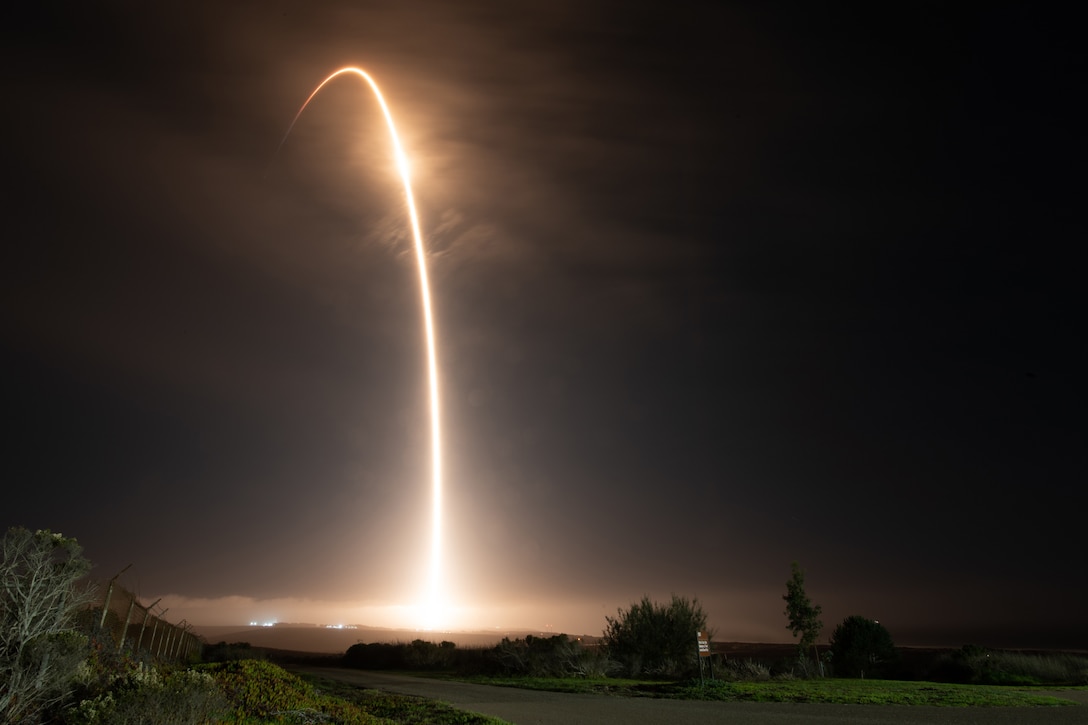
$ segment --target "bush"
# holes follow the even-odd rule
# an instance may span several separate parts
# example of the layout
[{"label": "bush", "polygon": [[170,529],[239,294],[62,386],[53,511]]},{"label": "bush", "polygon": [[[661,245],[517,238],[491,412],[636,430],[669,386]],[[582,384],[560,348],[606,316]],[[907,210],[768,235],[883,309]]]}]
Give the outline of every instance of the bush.
[{"label": "bush", "polygon": [[417,639],[409,643],[362,643],[351,646],[341,660],[345,666],[361,669],[396,669],[429,670],[452,669],[457,662],[459,653],[454,642],[444,641],[437,645],[432,642]]},{"label": "bush", "polygon": [[1015,685],[1088,685],[1088,657],[1065,653],[1037,654],[992,650],[975,645],[966,645],[955,652],[943,654],[937,659],[928,675],[932,680],[970,684]]},{"label": "bush", "polygon": [[9,530],[0,544],[0,681],[0,722],[13,723],[36,720],[42,712],[65,701],[75,688],[74,675],[88,652],[87,639],[73,629],[73,617],[89,600],[89,592],[78,590],[77,583],[90,569],[90,563],[82,555],[82,549],[75,540],[46,530],[31,531],[17,526]]},{"label": "bush", "polygon": [[580,644],[576,641],[571,641],[565,633],[545,638],[529,635],[522,639],[511,640],[506,638],[489,651],[489,659],[496,663],[502,674],[538,677],[561,677],[582,675],[581,662],[583,653]]},{"label": "bush", "polygon": [[645,675],[680,678],[697,672],[696,633],[706,630],[707,616],[697,600],[674,595],[668,605],[657,604],[645,597],[625,611],[620,607],[616,618],[606,617],[607,627],[604,633],[603,642],[610,657],[622,666],[628,676]]},{"label": "bush", "polygon": [[613,676],[621,670],[619,664],[609,656],[607,649],[601,646],[581,644],[580,654],[575,675],[589,678]]},{"label": "bush", "polygon": [[765,681],[771,679],[771,673],[770,668],[763,664],[750,659],[740,660],[733,659],[715,667],[715,677],[721,680],[730,682],[739,681]]},{"label": "bush", "polygon": [[228,701],[228,710],[236,722],[274,721],[279,722],[335,722],[341,725],[376,725],[381,722],[354,704],[319,693],[310,685],[279,667],[264,661],[240,660],[201,666],[199,670],[210,674],[220,686]]},{"label": "bush", "polygon": [[851,615],[839,624],[832,635],[830,649],[833,666],[837,675],[845,677],[873,677],[885,674],[898,661],[898,654],[890,634],[887,629],[878,622],[859,615]]},{"label": "bush", "polygon": [[456,644],[449,641],[443,641],[437,645],[432,642],[416,639],[411,642],[406,649],[404,655],[405,663],[410,669],[423,670],[438,670],[451,668],[454,663]]},{"label": "bush", "polygon": [[201,660],[206,663],[221,662],[248,659],[267,659],[263,651],[253,649],[250,643],[242,642],[228,643],[223,640],[213,645],[205,645],[203,649]]},{"label": "bush", "polygon": [[269,718],[279,712],[288,711],[309,707],[315,696],[313,688],[285,670],[268,662],[255,660],[240,660],[205,666],[202,670],[211,674],[220,685],[238,719],[250,716]]},{"label": "bush", "polygon": [[153,718],[156,725],[196,725],[211,721],[227,709],[227,701],[211,674],[189,670],[162,671],[146,665],[139,665],[125,677],[117,679],[104,691],[99,692],[95,697],[83,700],[64,714],[65,725],[141,725]]}]

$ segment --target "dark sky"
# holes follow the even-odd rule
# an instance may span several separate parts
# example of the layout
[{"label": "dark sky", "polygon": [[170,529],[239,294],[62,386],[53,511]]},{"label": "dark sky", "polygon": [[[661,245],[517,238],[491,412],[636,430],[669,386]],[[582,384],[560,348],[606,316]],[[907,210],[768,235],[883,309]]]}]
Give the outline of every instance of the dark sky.
[{"label": "dark sky", "polygon": [[698,595],[721,639],[788,641],[781,594],[796,559],[830,629],[850,613],[879,618],[899,642],[1087,647],[1085,336],[1083,281],[1083,55],[1072,21],[1027,4],[867,3],[394,2],[105,2],[28,5],[31,20],[5,23],[1,363],[5,425],[2,524],[52,529],[78,538],[104,580],[131,563],[124,582],[198,625],[267,620],[406,624],[425,586],[430,519],[430,459],[418,278],[390,144],[374,99],[355,77],[338,78],[313,101],[278,155],[275,149],[300,104],[323,77],[345,64],[364,67],[383,88],[410,158],[436,304],[446,449],[445,572],[453,626],[545,628],[596,635],[610,614],[643,596]]}]

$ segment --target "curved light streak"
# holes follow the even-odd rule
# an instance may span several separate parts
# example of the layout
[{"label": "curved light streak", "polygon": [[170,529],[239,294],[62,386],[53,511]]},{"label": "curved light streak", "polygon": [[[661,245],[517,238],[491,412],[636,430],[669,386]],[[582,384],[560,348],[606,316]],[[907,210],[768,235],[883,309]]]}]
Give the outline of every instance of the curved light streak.
[{"label": "curved light streak", "polygon": [[432,620],[438,616],[441,604],[442,564],[442,456],[437,358],[431,298],[425,253],[410,178],[409,164],[399,139],[391,113],[377,84],[367,72],[355,67],[344,67],[330,74],[316,87],[297,112],[280,143],[281,148],[301,115],[313,98],[332,80],[344,74],[355,74],[367,83],[380,105],[391,138],[397,167],[403,183],[418,266],[426,341],[426,351],[430,404],[432,460],[432,528],[431,557],[429,577],[429,600],[425,617]]}]

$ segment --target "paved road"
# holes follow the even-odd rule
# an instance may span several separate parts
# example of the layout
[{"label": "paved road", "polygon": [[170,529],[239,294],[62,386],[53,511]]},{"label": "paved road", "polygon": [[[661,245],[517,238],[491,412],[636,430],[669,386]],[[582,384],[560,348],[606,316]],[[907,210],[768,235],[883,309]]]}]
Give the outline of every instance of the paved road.
[{"label": "paved road", "polygon": [[461,709],[497,717],[519,725],[704,725],[708,723],[728,723],[732,725],[757,725],[813,723],[851,725],[1032,725],[1069,724],[1088,725],[1088,706],[1044,708],[961,708],[771,703],[732,703],[620,697],[604,695],[555,693],[418,678],[396,674],[334,668],[290,667],[295,672],[307,672],[366,687],[440,700]]}]

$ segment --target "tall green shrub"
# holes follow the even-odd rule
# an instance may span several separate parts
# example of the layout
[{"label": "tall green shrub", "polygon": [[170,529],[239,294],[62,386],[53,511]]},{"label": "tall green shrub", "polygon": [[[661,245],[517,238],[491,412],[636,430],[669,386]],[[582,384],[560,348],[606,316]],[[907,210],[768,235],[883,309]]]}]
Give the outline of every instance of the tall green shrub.
[{"label": "tall green shrub", "polygon": [[707,629],[707,616],[697,599],[674,595],[668,605],[656,603],[645,597],[627,610],[619,608],[616,617],[606,617],[607,626],[602,639],[610,657],[620,664],[630,676],[643,675],[677,677],[689,674],[697,668],[696,633]]}]

